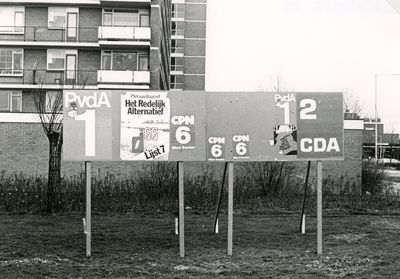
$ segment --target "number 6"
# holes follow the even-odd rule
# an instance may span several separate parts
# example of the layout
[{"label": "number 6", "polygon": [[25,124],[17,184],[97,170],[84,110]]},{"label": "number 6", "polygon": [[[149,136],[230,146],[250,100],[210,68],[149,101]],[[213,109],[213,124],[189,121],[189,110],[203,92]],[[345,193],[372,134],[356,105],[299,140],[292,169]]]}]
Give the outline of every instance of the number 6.
[{"label": "number 6", "polygon": [[246,143],[242,142],[240,144],[239,142],[236,146],[236,153],[241,156],[245,155],[247,152]]},{"label": "number 6", "polygon": [[218,144],[216,144],[212,146],[211,149],[211,154],[214,156],[212,157],[217,157],[217,158],[221,156],[222,156],[222,146]]},{"label": "number 6", "polygon": [[177,128],[175,135],[177,141],[181,144],[186,144],[190,142],[191,141],[190,128],[185,126],[180,126],[182,127]]}]

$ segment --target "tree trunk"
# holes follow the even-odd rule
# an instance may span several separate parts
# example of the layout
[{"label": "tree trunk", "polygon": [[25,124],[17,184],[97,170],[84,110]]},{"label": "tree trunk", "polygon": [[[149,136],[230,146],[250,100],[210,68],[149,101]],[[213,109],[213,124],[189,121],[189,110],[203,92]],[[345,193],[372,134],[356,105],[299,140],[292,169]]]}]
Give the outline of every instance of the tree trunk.
[{"label": "tree trunk", "polygon": [[59,203],[59,202],[56,196],[56,190],[60,188],[61,180],[61,162],[62,138],[61,140],[62,135],[58,133],[53,133],[48,135],[49,143],[49,157],[48,176],[47,199],[47,210],[46,208],[47,213],[54,213]]}]

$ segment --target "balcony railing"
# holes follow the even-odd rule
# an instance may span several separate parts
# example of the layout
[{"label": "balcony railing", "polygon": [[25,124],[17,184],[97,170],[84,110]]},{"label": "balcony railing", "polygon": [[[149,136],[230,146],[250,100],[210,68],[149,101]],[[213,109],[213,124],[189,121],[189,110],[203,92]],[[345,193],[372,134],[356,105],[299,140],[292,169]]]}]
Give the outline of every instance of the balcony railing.
[{"label": "balcony railing", "polygon": [[124,40],[150,40],[151,38],[151,31],[150,27],[144,27],[122,26],[99,26],[98,31],[98,36],[99,40],[115,39]]},{"label": "balcony railing", "polygon": [[[57,29],[50,29],[46,26],[36,26],[32,27],[28,26],[18,27],[21,32],[15,33],[8,33],[0,32],[0,40],[9,41],[19,41],[42,42],[98,42],[97,31],[98,27],[69,27]],[[5,26],[0,26],[0,30],[5,29]]]},{"label": "balcony railing", "polygon": [[96,43],[100,40],[151,40],[151,31],[150,27],[110,26],[88,27],[69,27],[57,29],[49,29],[47,26],[43,27],[38,26],[32,27],[28,26],[18,27],[18,32],[9,32],[1,31],[10,28],[10,30],[15,27],[1,26],[0,27],[0,41],[15,41],[38,42],[69,42],[92,43]]},{"label": "balcony railing", "polygon": [[[80,70],[72,71],[68,70],[62,71],[50,71],[45,69],[43,70],[38,69],[36,70],[14,70],[6,69],[2,75],[2,69],[0,69],[0,84],[13,84],[36,85],[71,85],[84,87],[85,86],[91,86],[101,84],[106,84],[110,83],[117,84],[150,84],[150,71],[123,71],[89,70]],[[14,74],[10,74],[10,72],[14,72]]]},{"label": "balcony railing", "polygon": [[[74,71],[50,71],[45,69],[43,70],[38,69],[36,70],[31,69],[19,70],[16,72],[19,74],[2,74],[2,69],[0,69],[0,83],[5,84],[13,84],[36,85],[75,85],[80,86],[93,85],[97,85],[97,71],[80,70]],[[7,71],[12,71],[8,69]]]},{"label": "balcony railing", "polygon": [[148,71],[125,71],[99,70],[98,73],[98,82],[101,83],[111,83],[130,84],[134,83],[135,84],[149,84],[150,82],[150,72]]}]

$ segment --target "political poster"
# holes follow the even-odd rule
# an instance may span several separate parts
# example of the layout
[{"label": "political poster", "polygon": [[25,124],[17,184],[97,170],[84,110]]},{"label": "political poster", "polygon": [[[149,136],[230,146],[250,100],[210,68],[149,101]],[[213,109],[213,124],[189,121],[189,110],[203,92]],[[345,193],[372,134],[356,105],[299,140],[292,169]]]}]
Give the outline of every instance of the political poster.
[{"label": "political poster", "polygon": [[64,146],[63,159],[70,161],[205,161],[213,162],[224,161],[240,162],[255,161],[337,160],[343,159],[343,98],[341,93],[322,93],[224,92],[182,91],[79,90],[64,90]]}]

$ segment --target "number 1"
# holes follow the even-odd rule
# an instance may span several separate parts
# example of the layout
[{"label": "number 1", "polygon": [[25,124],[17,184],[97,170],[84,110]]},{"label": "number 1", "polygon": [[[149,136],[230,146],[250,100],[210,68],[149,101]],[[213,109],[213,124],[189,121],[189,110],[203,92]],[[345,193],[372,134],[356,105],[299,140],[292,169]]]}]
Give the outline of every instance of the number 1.
[{"label": "number 1", "polygon": [[289,102],[285,102],[284,104],[277,104],[277,106],[284,109],[284,124],[290,124],[290,115]]},{"label": "number 1", "polygon": [[84,113],[76,116],[75,120],[81,120],[85,121],[85,156],[95,156],[95,110],[86,110]]}]

